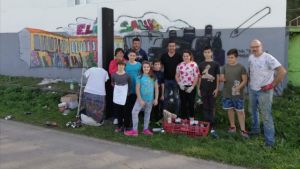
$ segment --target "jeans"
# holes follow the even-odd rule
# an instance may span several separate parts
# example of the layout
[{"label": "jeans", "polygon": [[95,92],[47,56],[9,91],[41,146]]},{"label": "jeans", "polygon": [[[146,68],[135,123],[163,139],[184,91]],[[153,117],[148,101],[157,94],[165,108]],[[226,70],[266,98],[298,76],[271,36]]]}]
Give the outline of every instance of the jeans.
[{"label": "jeans", "polygon": [[249,111],[251,115],[252,119],[252,123],[251,130],[254,133],[258,133],[260,132],[259,117],[259,111],[261,112],[262,116],[264,132],[265,139],[265,143],[271,145],[275,144],[275,132],[273,119],[272,114],[272,106],[273,94],[273,90],[274,89],[263,92],[265,91],[255,91],[251,89],[249,89]]},{"label": "jeans", "polygon": [[143,109],[142,108],[144,108],[144,130],[147,129],[148,129],[149,125],[150,117],[153,104],[153,101],[146,102],[145,100],[145,104],[144,107],[142,107],[140,103],[137,99],[133,108],[132,113],[132,118],[133,128],[131,129],[136,130],[138,129],[139,116],[139,112]]},{"label": "jeans", "polygon": [[176,100],[174,100],[175,104],[175,111],[174,113],[178,115],[180,107],[179,90],[177,82],[174,80],[164,80],[165,89],[164,94],[164,103],[163,108],[166,109],[168,108],[168,103],[172,97]]}]

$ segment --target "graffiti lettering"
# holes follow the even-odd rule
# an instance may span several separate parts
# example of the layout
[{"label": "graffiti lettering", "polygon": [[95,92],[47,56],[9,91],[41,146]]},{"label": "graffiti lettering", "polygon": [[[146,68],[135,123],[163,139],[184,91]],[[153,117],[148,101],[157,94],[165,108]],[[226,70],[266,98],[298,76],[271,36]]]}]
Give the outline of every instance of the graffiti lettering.
[{"label": "graffiti lettering", "polygon": [[239,57],[248,57],[251,53],[250,49],[238,49]]},{"label": "graffiti lettering", "polygon": [[136,30],[141,30],[158,31],[162,29],[163,29],[162,25],[158,23],[155,19],[147,19],[143,20],[139,19],[140,20],[132,20],[129,25],[128,21],[123,21],[120,25],[121,28],[120,33],[130,32]]},{"label": "graffiti lettering", "polygon": [[77,29],[76,31],[77,35],[85,35],[96,34],[97,32],[97,25],[93,25],[93,26],[90,24],[79,24],[77,25]]}]

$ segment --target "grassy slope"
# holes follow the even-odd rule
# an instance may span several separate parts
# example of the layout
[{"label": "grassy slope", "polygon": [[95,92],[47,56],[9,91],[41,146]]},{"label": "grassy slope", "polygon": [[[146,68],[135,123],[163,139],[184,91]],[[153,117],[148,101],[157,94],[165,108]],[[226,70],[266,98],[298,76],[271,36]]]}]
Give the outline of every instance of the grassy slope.
[{"label": "grassy slope", "polygon": [[[43,126],[45,121],[56,121],[58,124],[58,129],[74,133],[82,134],[98,138],[135,145],[182,154],[198,158],[213,160],[230,164],[254,168],[300,168],[300,88],[296,88],[291,86],[286,90],[284,96],[275,98],[273,106],[273,111],[276,127],[277,143],[275,149],[267,149],[263,147],[263,136],[257,137],[248,140],[244,140],[238,135],[231,135],[226,133],[227,123],[226,113],[218,107],[217,121],[221,124],[219,126],[220,140],[214,140],[209,137],[205,138],[190,138],[185,136],[181,136],[166,134],[157,134],[152,137],[140,136],[136,138],[129,138],[113,132],[113,127],[110,123],[102,127],[90,127],[86,126],[75,129],[70,129],[65,127],[65,123],[75,117],[75,110],[69,116],[62,116],[57,109],[57,105],[61,96],[63,96],[68,88],[67,84],[61,83],[50,86],[57,92],[49,91],[45,91],[36,85],[41,79],[0,76],[0,95],[1,99],[0,106],[0,117],[2,118],[10,114],[14,115],[16,120]],[[32,111],[33,115],[24,115],[25,111]],[[249,117],[247,123],[249,127]]]}]

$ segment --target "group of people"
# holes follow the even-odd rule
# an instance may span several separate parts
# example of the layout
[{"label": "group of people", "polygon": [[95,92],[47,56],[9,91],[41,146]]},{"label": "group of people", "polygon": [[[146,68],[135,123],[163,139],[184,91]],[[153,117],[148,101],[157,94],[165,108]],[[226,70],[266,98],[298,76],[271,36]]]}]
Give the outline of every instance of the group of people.
[{"label": "group of people", "polygon": [[[134,38],[132,42],[132,48],[125,52],[122,48],[115,49],[115,58],[109,63],[109,72],[113,89],[113,111],[118,123],[115,132],[123,132],[127,136],[138,136],[139,113],[144,112],[144,121],[143,134],[148,135],[154,135],[149,127],[150,118],[156,121],[161,120],[163,109],[168,109],[170,97],[174,100],[174,113],[183,119],[189,119],[192,124],[195,116],[194,107],[196,95],[201,98],[203,105],[203,120],[210,122],[211,126],[210,133],[214,138],[219,138],[215,129],[215,112],[216,98],[219,94],[221,83],[223,83],[223,94],[222,101],[223,109],[228,111],[229,125],[228,132],[233,133],[237,132],[235,121],[235,111],[237,114],[241,136],[249,139],[249,134],[260,134],[259,110],[263,117],[265,142],[266,146],[273,146],[275,142],[275,138],[274,123],[272,117],[272,106],[273,88],[281,82],[284,78],[286,71],[283,66],[279,63],[275,57],[263,51],[262,44],[258,39],[254,39],[251,43],[250,48],[252,53],[249,57],[249,72],[244,66],[238,62],[238,53],[237,49],[230,49],[227,53],[227,62],[222,68],[217,62],[213,60],[213,52],[210,46],[204,48],[203,53],[205,60],[199,64],[195,62],[191,51],[185,49],[180,55],[176,50],[176,42],[171,40],[168,42],[167,51],[159,59],[149,62],[146,52],[140,48],[141,44],[139,38]],[[87,109],[87,115],[94,119],[97,123],[101,124],[103,120],[103,112],[105,104],[105,83],[109,78],[108,73],[102,68],[93,68],[86,70],[85,75],[88,79],[84,92],[84,96]],[[244,88],[249,83],[249,109],[252,119],[251,131],[248,133],[245,126],[244,97]]]}]

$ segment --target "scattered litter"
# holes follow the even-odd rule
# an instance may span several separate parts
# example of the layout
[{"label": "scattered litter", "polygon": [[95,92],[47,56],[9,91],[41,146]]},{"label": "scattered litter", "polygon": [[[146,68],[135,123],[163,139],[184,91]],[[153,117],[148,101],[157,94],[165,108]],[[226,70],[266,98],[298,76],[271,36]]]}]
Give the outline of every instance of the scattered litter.
[{"label": "scattered litter", "polygon": [[57,127],[58,126],[56,122],[48,121],[46,121],[45,125],[49,127]]},{"label": "scattered litter", "polygon": [[50,108],[46,105],[41,108],[46,109],[50,110],[48,109]]},{"label": "scattered litter", "polygon": [[63,80],[61,79],[49,79],[45,78],[39,83],[37,84],[40,85],[45,85],[53,83],[57,83]]},{"label": "scattered litter", "polygon": [[69,114],[70,112],[70,110],[69,109],[65,109],[63,113],[64,116],[65,114],[65,116]]},{"label": "scattered litter", "polygon": [[31,112],[24,112],[25,115],[31,115],[33,113]]},{"label": "scattered litter", "polygon": [[58,106],[60,112],[64,112],[67,107],[67,103],[65,102],[61,102],[63,103],[59,103]]},{"label": "scattered litter", "polygon": [[158,133],[164,133],[165,132],[163,128],[153,128],[152,131]]},{"label": "scattered litter", "polygon": [[51,89],[52,87],[53,86],[48,86],[48,89]]},{"label": "scattered litter", "polygon": [[67,105],[67,108],[74,109],[78,107],[78,98],[77,94],[69,94],[67,95],[66,95],[62,97],[61,97],[60,101],[63,103],[64,101]]},{"label": "scattered litter", "polygon": [[72,81],[70,84],[70,90],[74,90],[74,83]]},{"label": "scattered litter", "polygon": [[77,121],[70,121],[66,123],[66,127],[71,128],[69,127],[74,128],[78,128],[82,126],[81,123],[81,121],[79,120]]},{"label": "scattered litter", "polygon": [[10,115],[7,116],[3,119],[8,120],[14,119],[14,116]]}]

